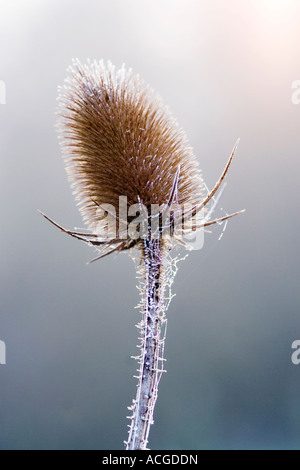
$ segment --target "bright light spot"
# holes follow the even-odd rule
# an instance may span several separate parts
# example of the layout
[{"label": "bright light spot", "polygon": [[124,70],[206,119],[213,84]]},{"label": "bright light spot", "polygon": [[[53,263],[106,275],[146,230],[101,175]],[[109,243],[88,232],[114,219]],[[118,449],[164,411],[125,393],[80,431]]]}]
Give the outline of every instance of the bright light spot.
[{"label": "bright light spot", "polygon": [[293,0],[260,0],[259,3],[260,5],[265,7],[265,9],[276,11],[281,11],[290,7],[293,2]]}]

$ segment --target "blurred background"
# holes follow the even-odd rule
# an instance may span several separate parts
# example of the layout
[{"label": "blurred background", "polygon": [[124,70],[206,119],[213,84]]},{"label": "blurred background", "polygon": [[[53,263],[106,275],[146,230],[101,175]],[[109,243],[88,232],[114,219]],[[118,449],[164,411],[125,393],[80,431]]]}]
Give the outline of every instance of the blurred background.
[{"label": "blurred background", "polygon": [[37,213],[38,208],[69,229],[83,225],[68,183],[55,129],[57,86],[62,84],[73,57],[110,60],[119,68],[125,62],[160,94],[186,132],[203,171],[206,183],[210,189],[221,173],[237,138],[241,138],[236,158],[230,170],[220,205],[229,213],[246,207],[246,213],[231,220],[220,241],[221,227],[206,235],[203,250],[191,252],[186,260],[181,262],[173,286],[174,297],[168,311],[168,328],[165,352],[167,373],[162,377],[149,444],[152,449],[300,449],[300,365],[293,365],[291,343],[300,338],[299,240],[300,106],[292,102],[293,82],[300,79],[300,1],[276,0],[96,0],[13,0],[0,2],[0,79],[6,84],[6,104],[0,104],[0,202],[1,218],[0,241],[0,339],[6,343],[6,365],[0,365],[0,449],[122,449],[127,436],[127,408],[136,392],[135,361],[129,357],[137,354],[138,294],[133,260],[126,254],[109,257],[89,266],[84,264],[96,255],[93,249],[59,232]]}]

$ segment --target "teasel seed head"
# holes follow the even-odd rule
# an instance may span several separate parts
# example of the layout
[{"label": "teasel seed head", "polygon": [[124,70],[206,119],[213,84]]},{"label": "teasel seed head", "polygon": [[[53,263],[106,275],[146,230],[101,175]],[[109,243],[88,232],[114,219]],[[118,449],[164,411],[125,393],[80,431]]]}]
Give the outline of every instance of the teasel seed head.
[{"label": "teasel seed head", "polygon": [[[197,161],[183,131],[160,99],[139,77],[123,67],[116,71],[110,62],[89,62],[84,66],[78,60],[74,60],[68,77],[59,92],[58,126],[64,158],[70,180],[84,220],[92,232],[103,222],[103,212],[98,210],[108,203],[115,208],[117,219],[119,215],[119,196],[126,196],[128,208],[134,204],[142,204],[150,211],[151,204],[167,205],[172,195],[178,205],[199,206],[204,197],[205,189]],[[119,250],[129,248],[130,239],[118,246]]]}]

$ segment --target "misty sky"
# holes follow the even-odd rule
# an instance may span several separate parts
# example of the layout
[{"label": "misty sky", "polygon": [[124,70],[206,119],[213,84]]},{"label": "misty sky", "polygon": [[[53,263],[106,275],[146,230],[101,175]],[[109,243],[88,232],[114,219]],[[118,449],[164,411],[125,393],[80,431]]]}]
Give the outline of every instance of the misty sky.
[{"label": "misty sky", "polygon": [[[220,175],[236,141],[240,137],[237,155],[228,175],[218,214],[246,208],[246,213],[230,220],[221,239],[222,227],[216,227],[206,234],[203,248],[182,260],[171,291],[176,294],[170,305],[165,353],[167,373],[162,376],[149,445],[153,449],[300,449],[300,367],[291,362],[293,340],[300,340],[299,240],[300,106],[293,98],[295,80],[300,80],[300,1],[278,0],[122,0],[38,0],[0,0],[0,81],[5,84],[5,100],[0,96],[0,208],[1,212],[0,315],[0,340],[6,344],[6,365],[0,365],[0,449],[122,449],[127,436],[127,407],[136,393],[135,362],[129,357],[137,354],[138,294],[134,263],[128,254],[108,257],[89,266],[85,265],[98,252],[58,231],[37,213],[38,208],[69,229],[84,227],[66,175],[55,128],[57,87],[63,83],[72,58],[112,61],[118,67],[126,63],[159,93],[186,133],[198,159],[208,188],[212,187]],[[173,256],[185,257],[182,250]]]}]

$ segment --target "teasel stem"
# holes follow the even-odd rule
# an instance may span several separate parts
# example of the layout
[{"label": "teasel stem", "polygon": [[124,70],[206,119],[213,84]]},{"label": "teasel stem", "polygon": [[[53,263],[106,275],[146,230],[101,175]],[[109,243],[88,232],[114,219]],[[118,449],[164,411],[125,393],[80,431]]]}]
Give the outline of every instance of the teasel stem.
[{"label": "teasel stem", "polygon": [[142,313],[143,317],[138,326],[141,333],[140,338],[141,342],[140,346],[141,352],[139,356],[135,357],[139,362],[137,392],[133,404],[129,409],[132,410],[131,423],[129,426],[129,436],[126,445],[126,450],[146,450],[147,446],[150,428],[154,421],[154,409],[157,398],[159,381],[164,370],[164,360],[163,356],[165,339],[166,323],[165,301],[164,296],[165,289],[164,274],[165,254],[166,250],[164,242],[160,239],[144,239],[143,243],[141,268],[144,275],[144,287],[142,293],[143,300],[142,307]]}]

